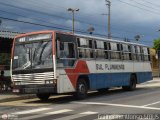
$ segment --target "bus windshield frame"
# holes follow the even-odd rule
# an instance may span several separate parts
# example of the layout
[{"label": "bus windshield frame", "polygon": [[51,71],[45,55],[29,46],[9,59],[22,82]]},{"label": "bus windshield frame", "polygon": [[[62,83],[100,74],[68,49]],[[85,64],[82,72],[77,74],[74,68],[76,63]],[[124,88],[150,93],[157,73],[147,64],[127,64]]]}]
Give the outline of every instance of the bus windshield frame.
[{"label": "bus windshield frame", "polygon": [[27,35],[22,37],[18,37],[15,39],[14,50],[13,54],[14,54],[12,66],[12,70],[19,70],[36,69],[53,68],[53,58],[52,47],[53,49],[52,42],[52,34],[50,33],[43,33],[39,34]]}]

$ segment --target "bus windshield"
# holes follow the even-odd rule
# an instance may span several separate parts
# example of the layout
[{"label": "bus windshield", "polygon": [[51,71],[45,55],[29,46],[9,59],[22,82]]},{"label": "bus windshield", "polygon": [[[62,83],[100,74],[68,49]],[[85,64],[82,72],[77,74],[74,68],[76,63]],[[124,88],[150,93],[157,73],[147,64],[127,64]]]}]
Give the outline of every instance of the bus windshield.
[{"label": "bus windshield", "polygon": [[14,53],[13,68],[14,70],[25,69],[33,69],[44,68],[48,68],[52,67],[53,63],[52,65],[52,44],[51,40],[49,41],[40,41],[36,42],[24,43],[16,44],[15,46]]}]

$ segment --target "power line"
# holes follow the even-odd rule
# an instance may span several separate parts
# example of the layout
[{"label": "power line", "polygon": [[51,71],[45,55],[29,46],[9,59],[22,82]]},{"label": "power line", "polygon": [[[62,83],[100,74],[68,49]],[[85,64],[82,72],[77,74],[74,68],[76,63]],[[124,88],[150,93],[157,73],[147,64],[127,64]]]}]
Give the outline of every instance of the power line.
[{"label": "power line", "polygon": [[[49,16],[54,17],[60,18],[66,20],[71,18],[69,18],[58,15],[52,13],[52,14],[44,12],[42,12],[35,10],[21,7],[18,7],[14,5],[11,5],[6,3],[0,2],[0,5],[3,5],[8,6],[14,8],[23,10],[32,12],[45,15]],[[93,23],[88,23],[84,21],[80,20],[75,19],[77,20],[75,21],[79,21],[78,22],[90,25],[93,24],[100,27],[104,27],[105,26]]]},{"label": "power line", "polygon": [[[50,27],[51,28],[61,29],[61,30],[70,30],[70,29],[65,29],[66,27],[65,28],[60,28],[60,27],[53,27],[53,26],[43,25],[43,24],[36,23],[37,25],[39,25],[39,26],[43,26],[43,27]],[[86,32],[80,30],[77,30],[82,33],[86,33]],[[99,34],[100,36],[104,36],[105,35]],[[24,22],[27,23],[26,21],[22,21]],[[28,23],[31,23],[31,22],[28,22]],[[25,10],[21,7],[22,9]],[[115,38],[115,36],[113,36]],[[38,12],[39,12],[39,11]],[[41,13],[41,12],[40,12]],[[35,25],[35,24],[34,24]],[[98,34],[97,35],[98,35]],[[105,36],[106,37],[106,36]]]},{"label": "power line", "polygon": [[[2,10],[0,10],[0,12],[6,13],[9,14],[18,16],[31,19],[34,20],[40,21],[43,22],[47,22],[45,20],[34,18],[27,17],[23,15],[17,14],[18,13],[9,12]],[[65,26],[58,24],[56,24],[52,22],[47,21],[48,23],[56,25],[63,27],[70,28],[70,27]]]},{"label": "power line", "polygon": [[0,5],[8,6],[14,8],[26,11],[28,12],[28,11],[36,13],[45,15],[54,17],[63,18],[61,19],[66,19],[66,17],[61,16],[53,14],[45,13],[47,12],[42,12],[35,10],[26,8],[20,7],[13,5],[8,4],[6,3],[0,2]]},{"label": "power line", "polygon": [[[12,19],[13,18],[0,17],[2,19],[8,20],[16,22],[24,23],[33,25],[38,26],[44,27],[57,29],[60,30],[65,30],[63,31],[69,30],[70,32],[71,29],[64,28],[51,26],[46,25],[32,22],[28,22],[20,20]],[[96,33],[94,33],[94,35],[104,37],[105,37],[107,36],[102,34]],[[83,33],[84,34],[88,34],[88,32],[84,31],[76,30],[76,32]],[[115,36],[111,36],[114,38],[124,40],[124,38]],[[150,41],[144,41],[143,39],[143,42],[147,42],[149,43],[152,41],[148,42]],[[134,39],[133,39],[129,39],[127,40],[134,41]]]},{"label": "power line", "polygon": [[15,19],[4,17],[0,17],[2,19],[13,21],[18,22],[25,23],[33,25],[45,27],[52,28],[60,29],[65,30],[71,30],[69,29],[65,29],[58,27],[54,27],[50,26],[37,23],[25,21]]},{"label": "power line", "polygon": [[[5,3],[0,2],[0,5],[3,5],[8,6],[14,8],[23,10],[28,11],[29,11],[40,14],[47,15],[48,16],[61,18],[65,20],[69,19],[68,18],[57,15],[53,14],[51,14],[44,12],[40,12],[36,10],[32,10],[27,8],[19,7],[18,7],[14,5],[12,5]],[[82,23],[91,25],[91,23],[87,23],[83,21],[77,20],[75,21],[78,21]],[[103,25],[93,24],[101,27],[105,27]]]},{"label": "power line", "polygon": [[153,13],[159,15],[160,15],[160,14],[159,14],[156,12],[152,11],[148,9],[147,9],[134,5],[127,2],[121,1],[123,0],[117,0],[120,1],[122,3],[126,4],[130,6],[138,8],[147,12],[149,12],[153,14]]},{"label": "power line", "polygon": [[[71,31],[71,29],[58,27],[46,25],[44,24],[42,24],[31,22],[20,20],[15,19],[11,18],[4,17],[0,17],[2,19],[3,19],[16,22],[24,23],[33,25],[38,26],[50,28],[54,29],[52,28],[56,29],[63,30],[67,31],[65,30]],[[78,30],[75,31],[82,33],[88,33],[86,31]],[[94,35],[104,36],[106,36],[101,34],[96,34]]]},{"label": "power line", "polygon": [[[149,8],[157,11],[158,10],[159,11],[159,9],[154,8],[150,6],[143,4],[134,0],[129,0],[132,1],[133,1],[137,4],[143,6],[147,8]],[[153,12],[154,12],[154,11],[153,10]],[[159,13],[160,12],[158,12],[158,13]]]},{"label": "power line", "polygon": [[[33,10],[21,7],[18,7],[14,5],[12,5],[5,3],[0,2],[0,5],[3,5],[18,9],[25,10],[25,11],[29,11],[40,14],[47,15],[48,16],[61,18],[65,20],[69,19],[68,18],[53,14],[45,13],[47,12],[42,12],[35,10]],[[91,25],[91,24],[96,26],[99,27],[97,26],[105,28],[105,26],[103,25],[101,25],[93,23],[87,23],[83,21],[79,20],[75,20],[81,22],[82,23]],[[120,29],[118,29],[112,26],[112,29],[116,30],[120,30],[126,32],[133,33],[133,31],[126,30]]]},{"label": "power line", "polygon": [[[38,0],[38,2],[34,0],[35,1],[31,0],[27,0],[27,1],[31,1],[32,2],[29,2],[33,4],[29,4],[32,5],[34,4],[32,3],[36,3],[33,5],[38,5],[38,7],[40,7],[46,9],[44,8],[49,7],[50,8],[49,4],[48,6],[49,3],[47,1],[43,1],[43,3],[47,3],[45,5],[47,7],[43,7],[41,6],[44,6],[44,4],[41,4]],[[78,13],[81,14],[82,12],[83,16],[89,17],[87,16],[91,17],[95,17],[93,18],[97,17],[97,15],[89,14],[87,12],[87,14],[81,11],[81,12]],[[54,3],[51,4],[55,5],[51,7],[56,7],[59,9],[59,8],[63,8],[65,11],[66,9],[67,8]]]},{"label": "power line", "polygon": [[[17,13],[9,12],[3,10],[0,10],[1,12],[7,13],[7,14],[12,14],[12,15],[20,16],[25,18],[30,18],[23,15],[18,14]],[[3,4],[11,7],[14,7],[19,9],[24,9],[21,7],[20,8],[12,5],[6,4],[5,3],[2,3]],[[71,27],[63,26],[63,25],[55,24],[55,23],[52,23],[48,21],[50,23],[55,25],[58,25],[58,26],[65,27],[65,28],[70,28]],[[47,21],[41,20],[41,19],[34,18],[34,20],[38,20],[38,21],[46,22]],[[36,12],[36,11],[33,11],[31,10],[32,12]],[[24,8],[25,10],[29,10]],[[38,13],[41,13],[37,11]],[[33,19],[32,17],[31,19]],[[0,2],[1,3],[1,2]]]},{"label": "power line", "polygon": [[155,4],[146,0],[141,0],[143,1],[154,6],[159,8],[160,6],[160,5]]}]

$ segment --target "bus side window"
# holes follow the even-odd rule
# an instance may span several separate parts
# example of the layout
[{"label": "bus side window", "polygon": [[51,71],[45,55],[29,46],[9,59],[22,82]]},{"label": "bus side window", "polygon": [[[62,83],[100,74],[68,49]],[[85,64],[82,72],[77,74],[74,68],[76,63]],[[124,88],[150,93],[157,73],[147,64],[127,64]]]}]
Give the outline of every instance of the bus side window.
[{"label": "bus side window", "polygon": [[117,43],[117,51],[120,51],[120,45],[121,44]]},{"label": "bus side window", "polygon": [[97,49],[97,43],[98,42],[94,41],[95,49]]},{"label": "bus side window", "polygon": [[144,51],[142,47],[140,47],[140,55],[141,53],[140,57],[141,55],[141,60],[144,61]]},{"label": "bus side window", "polygon": [[137,58],[138,61],[141,61],[141,55],[140,46],[136,46],[136,50]]},{"label": "bus side window", "polygon": [[89,48],[93,48],[92,44],[92,40],[89,40]]},{"label": "bus side window", "polygon": [[77,44],[79,48],[80,46],[80,40],[81,39],[77,38]]},{"label": "bus side window", "polygon": [[107,50],[108,50],[107,42],[104,42],[104,49]]},{"label": "bus side window", "polygon": [[75,58],[75,53],[74,44],[72,43],[68,43],[68,49],[69,53],[68,58]]},{"label": "bus side window", "polygon": [[105,54],[105,59],[109,59],[109,50],[108,52],[109,48],[108,50],[109,46],[108,44],[110,43],[104,42],[104,46]]},{"label": "bus side window", "polygon": [[130,45],[126,44],[122,44],[122,56],[124,60],[132,60],[131,53]]},{"label": "bus side window", "polygon": [[120,43],[113,42],[109,43],[111,44],[111,59],[116,59],[116,60],[120,59],[120,51],[118,51],[118,45],[116,45]]},{"label": "bus side window", "polygon": [[131,47],[132,46],[128,45],[129,55],[129,60],[133,60],[131,52]]},{"label": "bus side window", "polygon": [[133,53],[132,58],[133,60],[137,60],[136,50],[136,46],[133,46],[132,44],[132,55]]},{"label": "bus side window", "polygon": [[80,49],[78,50],[79,56],[79,58],[85,58],[85,49]]},{"label": "bus side window", "polygon": [[150,57],[149,48],[145,47],[143,47],[144,60],[145,61],[150,61]]},{"label": "bus side window", "polygon": [[112,44],[108,43],[108,50],[111,50],[111,45]]}]

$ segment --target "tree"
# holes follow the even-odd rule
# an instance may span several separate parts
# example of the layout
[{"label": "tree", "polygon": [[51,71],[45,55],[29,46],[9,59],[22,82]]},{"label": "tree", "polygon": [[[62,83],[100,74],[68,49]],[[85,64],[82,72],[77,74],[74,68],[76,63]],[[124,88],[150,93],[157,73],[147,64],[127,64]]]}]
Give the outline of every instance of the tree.
[{"label": "tree", "polygon": [[157,50],[160,50],[160,38],[156,39],[155,39],[153,43],[154,44],[153,48]]}]

